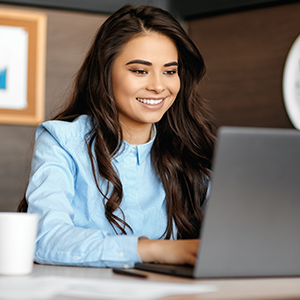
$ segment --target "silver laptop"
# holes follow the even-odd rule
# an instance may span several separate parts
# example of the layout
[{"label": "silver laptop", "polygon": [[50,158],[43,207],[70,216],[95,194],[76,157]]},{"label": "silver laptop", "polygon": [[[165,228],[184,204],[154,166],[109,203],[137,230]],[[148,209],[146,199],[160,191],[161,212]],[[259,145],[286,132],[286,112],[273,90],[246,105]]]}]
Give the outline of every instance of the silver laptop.
[{"label": "silver laptop", "polygon": [[274,129],[231,127],[222,127],[217,134],[218,138],[214,156],[211,192],[207,206],[200,235],[201,241],[197,256],[196,267],[175,266],[156,264],[136,264],[135,268],[145,270],[175,275],[198,278],[231,277],[300,276],[300,132],[292,129]]}]

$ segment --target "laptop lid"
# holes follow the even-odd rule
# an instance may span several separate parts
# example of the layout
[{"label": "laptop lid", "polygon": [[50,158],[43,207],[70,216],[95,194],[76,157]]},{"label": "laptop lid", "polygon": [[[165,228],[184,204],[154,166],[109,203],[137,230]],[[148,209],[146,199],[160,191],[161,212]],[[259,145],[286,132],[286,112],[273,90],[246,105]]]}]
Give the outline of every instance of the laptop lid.
[{"label": "laptop lid", "polygon": [[211,191],[205,213],[201,235],[201,245],[198,251],[197,263],[194,270],[194,277],[236,277],[300,275],[300,132],[292,129],[270,129],[256,128],[224,127],[218,130],[218,139],[214,158]]}]

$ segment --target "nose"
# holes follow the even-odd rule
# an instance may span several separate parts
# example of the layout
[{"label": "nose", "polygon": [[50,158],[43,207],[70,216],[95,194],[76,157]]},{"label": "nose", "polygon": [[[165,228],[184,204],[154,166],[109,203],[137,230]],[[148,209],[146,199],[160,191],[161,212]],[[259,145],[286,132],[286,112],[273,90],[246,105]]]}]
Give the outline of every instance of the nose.
[{"label": "nose", "polygon": [[151,74],[151,76],[149,76],[149,80],[147,86],[147,90],[152,91],[153,91],[158,94],[165,90],[165,87],[163,79],[160,74]]}]

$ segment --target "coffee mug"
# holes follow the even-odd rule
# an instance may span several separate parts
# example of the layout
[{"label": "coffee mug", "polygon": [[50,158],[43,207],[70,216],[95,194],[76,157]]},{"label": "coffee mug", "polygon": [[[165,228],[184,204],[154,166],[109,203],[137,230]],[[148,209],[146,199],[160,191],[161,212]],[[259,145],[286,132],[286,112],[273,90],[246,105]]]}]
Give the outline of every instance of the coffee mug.
[{"label": "coffee mug", "polygon": [[38,218],[36,214],[9,212],[0,212],[0,275],[26,275],[32,272],[35,244],[37,229]]}]

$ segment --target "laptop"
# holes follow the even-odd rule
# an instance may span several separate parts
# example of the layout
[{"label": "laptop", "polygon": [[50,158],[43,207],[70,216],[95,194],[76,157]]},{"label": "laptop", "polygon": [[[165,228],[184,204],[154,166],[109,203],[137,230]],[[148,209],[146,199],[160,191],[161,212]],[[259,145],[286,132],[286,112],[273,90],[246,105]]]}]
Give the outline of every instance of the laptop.
[{"label": "laptop", "polygon": [[201,241],[198,251],[196,265],[193,267],[166,265],[155,263],[136,263],[135,269],[151,271],[167,274],[196,278],[251,277],[278,276],[300,276],[300,132],[293,129],[283,129],[232,127],[221,127],[217,133],[217,141],[212,168],[213,172],[211,184],[211,191],[206,208],[200,235]]}]

